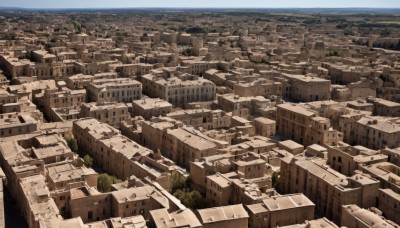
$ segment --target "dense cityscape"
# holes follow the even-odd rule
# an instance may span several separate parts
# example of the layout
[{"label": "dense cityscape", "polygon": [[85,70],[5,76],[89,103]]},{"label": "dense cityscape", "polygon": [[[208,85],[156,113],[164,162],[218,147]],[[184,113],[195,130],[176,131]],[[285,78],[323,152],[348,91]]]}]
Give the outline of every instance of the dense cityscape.
[{"label": "dense cityscape", "polygon": [[400,10],[386,9],[124,9],[38,10],[0,7],[0,183],[0,227],[61,228],[165,228],[169,227],[212,228],[261,228],[274,227],[297,228],[382,228],[400,227]]}]

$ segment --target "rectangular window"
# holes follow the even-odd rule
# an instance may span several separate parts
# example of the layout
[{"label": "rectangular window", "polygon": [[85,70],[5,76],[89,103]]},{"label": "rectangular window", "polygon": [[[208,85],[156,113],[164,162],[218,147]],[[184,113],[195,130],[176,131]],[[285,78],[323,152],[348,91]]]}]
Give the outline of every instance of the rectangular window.
[{"label": "rectangular window", "polygon": [[93,218],[93,212],[91,211],[89,211],[88,214],[87,218],[88,216],[88,220],[92,220]]}]

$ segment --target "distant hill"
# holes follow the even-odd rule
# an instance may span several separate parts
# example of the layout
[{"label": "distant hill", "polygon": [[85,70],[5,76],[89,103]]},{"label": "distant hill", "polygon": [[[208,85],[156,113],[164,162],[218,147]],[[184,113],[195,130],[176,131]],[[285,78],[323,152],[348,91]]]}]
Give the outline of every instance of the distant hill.
[{"label": "distant hill", "polygon": [[0,11],[7,12],[15,11],[24,12],[24,11],[31,12],[39,12],[43,11],[50,12],[48,11],[63,12],[102,11],[107,12],[130,11],[153,12],[153,11],[162,12],[190,11],[205,12],[220,12],[224,13],[228,12],[249,13],[253,12],[256,13],[307,13],[350,14],[400,14],[400,8],[46,8],[42,9],[38,8],[5,7],[0,7]]}]

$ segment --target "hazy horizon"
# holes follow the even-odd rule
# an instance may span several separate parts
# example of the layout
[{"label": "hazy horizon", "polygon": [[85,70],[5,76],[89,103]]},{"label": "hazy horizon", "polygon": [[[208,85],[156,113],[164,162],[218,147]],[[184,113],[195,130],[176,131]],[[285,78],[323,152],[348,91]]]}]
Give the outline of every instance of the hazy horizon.
[{"label": "hazy horizon", "polygon": [[229,1],[225,0],[215,1],[210,0],[198,1],[172,0],[168,1],[156,0],[149,2],[138,2],[130,0],[85,0],[81,1],[75,0],[65,1],[61,2],[52,0],[41,0],[37,1],[27,0],[4,0],[0,3],[0,7],[11,7],[26,8],[41,9],[86,8],[389,8],[400,8],[400,1],[396,0],[384,0],[380,1],[372,0],[337,0],[333,1],[313,0],[283,0],[279,2],[262,0],[235,0]]}]

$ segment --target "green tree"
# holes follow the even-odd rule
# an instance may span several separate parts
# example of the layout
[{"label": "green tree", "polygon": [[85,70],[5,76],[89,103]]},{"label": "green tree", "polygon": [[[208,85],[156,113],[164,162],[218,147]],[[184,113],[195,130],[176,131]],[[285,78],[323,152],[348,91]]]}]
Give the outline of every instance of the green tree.
[{"label": "green tree", "polygon": [[122,182],[121,180],[114,176],[110,176],[109,174],[105,173],[101,174],[100,174],[97,179],[97,189],[101,192],[110,192],[111,190],[111,185],[114,184]]},{"label": "green tree", "polygon": [[83,159],[84,165],[89,168],[91,168],[93,165],[93,158],[89,155],[85,155]]},{"label": "green tree", "polygon": [[76,167],[82,167],[84,165],[84,161],[80,158],[78,158],[76,159],[71,163]]},{"label": "green tree", "polygon": [[77,140],[74,138],[65,138],[66,143],[67,141],[68,146],[71,150],[72,151],[75,153],[79,152],[78,151],[78,147]]},{"label": "green tree", "polygon": [[100,192],[107,192],[111,191],[111,186],[113,182],[112,177],[107,174],[108,173],[103,173],[98,176],[97,183],[97,187]]},{"label": "green tree", "polygon": [[192,185],[192,179],[190,176],[186,177],[182,175],[178,174],[174,174],[172,178],[172,193],[176,198],[180,200],[182,204],[189,208],[195,209],[199,209],[204,208],[207,206],[205,199],[201,194],[201,193],[195,190],[193,190]]},{"label": "green tree", "polygon": [[76,34],[80,34],[82,31],[82,27],[80,23],[76,21],[73,21],[72,23],[74,27]]},{"label": "green tree", "polygon": [[201,194],[201,193],[195,190],[190,192],[190,197],[193,209],[200,209],[208,207],[205,199]]},{"label": "green tree", "polygon": [[193,180],[192,182],[192,178],[190,175],[186,177],[185,183],[186,187],[192,190],[193,190],[192,186]]},{"label": "green tree", "polygon": [[207,206],[206,202],[204,198],[198,191],[194,190],[193,191],[183,190],[179,189],[173,194],[176,198],[180,200],[182,204],[189,208],[194,209],[199,209],[204,208]]},{"label": "green tree", "polygon": [[112,183],[115,184],[123,182],[122,181],[122,180],[117,178],[116,176],[112,176]]},{"label": "green tree", "polygon": [[183,203],[183,200],[181,199],[184,199],[186,195],[186,192],[180,189],[179,189],[172,194]]},{"label": "green tree", "polygon": [[184,190],[188,188],[187,184],[187,180],[188,178],[182,175],[176,173],[176,174],[173,175],[172,180],[172,191],[173,195],[177,190]]},{"label": "green tree", "polygon": [[271,179],[272,181],[272,186],[275,188],[279,187],[280,171],[275,171],[277,172],[273,172],[272,175]]}]

